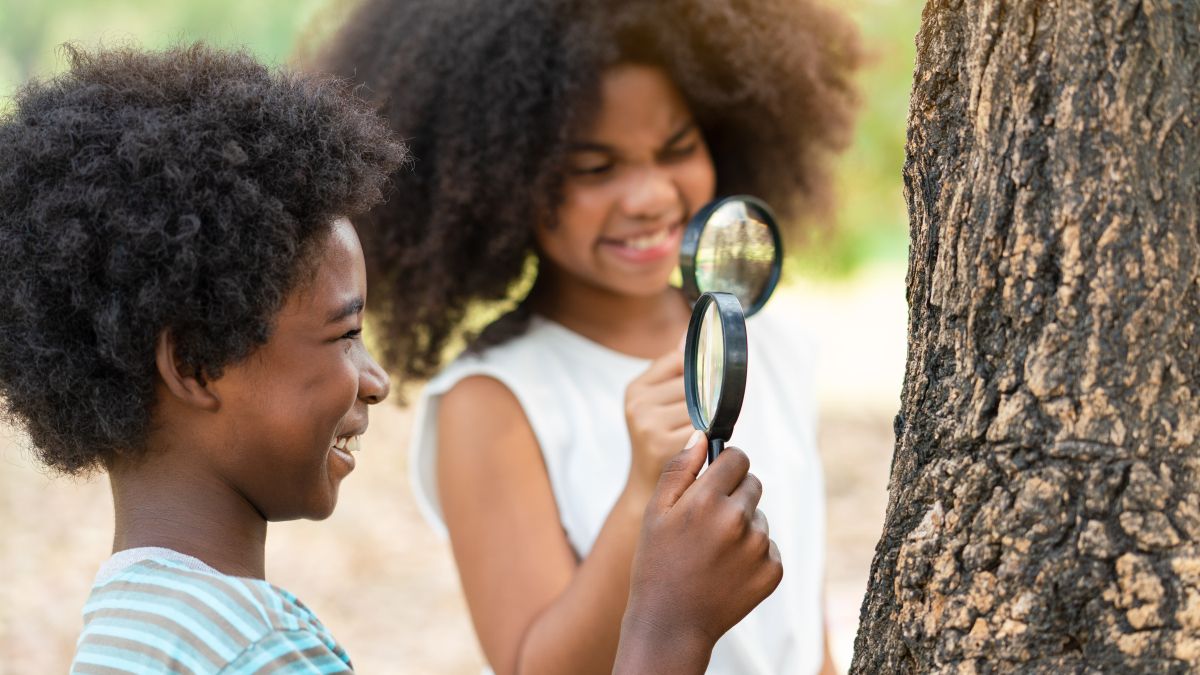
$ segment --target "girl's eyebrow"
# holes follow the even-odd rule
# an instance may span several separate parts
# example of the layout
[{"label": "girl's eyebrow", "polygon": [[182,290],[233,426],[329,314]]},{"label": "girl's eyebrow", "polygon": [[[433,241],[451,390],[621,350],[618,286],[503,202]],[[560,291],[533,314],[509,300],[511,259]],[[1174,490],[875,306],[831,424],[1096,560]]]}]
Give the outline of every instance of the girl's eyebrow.
[{"label": "girl's eyebrow", "polygon": [[693,120],[689,120],[665,142],[663,147],[668,148],[676,144],[690,133],[697,126]]},{"label": "girl's eyebrow", "polygon": [[[586,141],[581,142],[573,142],[568,145],[568,152],[594,152],[616,154],[615,149],[608,145],[601,143]],[[676,144],[696,128],[696,124],[693,120],[689,120],[684,123],[680,129],[675,132],[667,139],[663,145],[664,148],[668,148]]]},{"label": "girl's eyebrow", "polygon": [[330,314],[326,324],[331,324],[336,323],[350,316],[355,315],[363,310],[365,303],[361,297],[356,297],[345,304]]}]

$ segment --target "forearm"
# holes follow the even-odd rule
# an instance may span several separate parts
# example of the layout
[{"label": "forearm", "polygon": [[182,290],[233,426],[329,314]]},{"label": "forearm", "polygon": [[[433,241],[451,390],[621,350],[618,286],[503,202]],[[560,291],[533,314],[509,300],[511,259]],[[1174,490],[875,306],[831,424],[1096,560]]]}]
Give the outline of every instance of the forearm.
[{"label": "forearm", "polygon": [[608,673],[612,671],[629,593],[630,573],[648,494],[625,490],[611,511],[591,551],[580,564],[566,589],[529,625],[518,651],[517,672],[542,674],[569,673]]}]

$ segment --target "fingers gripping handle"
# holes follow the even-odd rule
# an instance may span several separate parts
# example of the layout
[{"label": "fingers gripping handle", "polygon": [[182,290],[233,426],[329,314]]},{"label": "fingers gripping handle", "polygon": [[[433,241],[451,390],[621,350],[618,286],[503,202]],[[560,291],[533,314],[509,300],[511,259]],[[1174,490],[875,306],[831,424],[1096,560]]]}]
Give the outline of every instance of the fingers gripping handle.
[{"label": "fingers gripping handle", "polygon": [[718,438],[714,438],[709,441],[708,450],[708,463],[710,464],[714,462],[719,454],[724,450],[724,441]]}]

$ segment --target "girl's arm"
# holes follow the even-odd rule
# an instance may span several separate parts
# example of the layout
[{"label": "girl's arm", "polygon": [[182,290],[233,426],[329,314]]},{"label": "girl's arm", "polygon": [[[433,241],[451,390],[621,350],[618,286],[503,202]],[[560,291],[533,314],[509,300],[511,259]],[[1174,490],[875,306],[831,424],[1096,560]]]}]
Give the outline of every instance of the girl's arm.
[{"label": "girl's arm", "polygon": [[438,415],[438,490],[466,598],[484,653],[498,675],[514,673],[611,673],[630,587],[630,566],[652,485],[632,479],[608,517],[588,557],[577,562],[562,527],[539,446],[523,410],[511,391],[493,378],[478,376],[464,379],[443,396]]}]

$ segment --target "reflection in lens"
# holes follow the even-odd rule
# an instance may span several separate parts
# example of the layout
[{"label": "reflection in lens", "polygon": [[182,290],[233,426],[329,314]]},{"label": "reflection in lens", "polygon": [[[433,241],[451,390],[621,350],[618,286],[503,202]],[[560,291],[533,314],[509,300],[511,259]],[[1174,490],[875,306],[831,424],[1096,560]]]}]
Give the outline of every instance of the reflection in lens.
[{"label": "reflection in lens", "polygon": [[764,291],[772,275],[775,252],[775,244],[770,227],[754,207],[742,201],[733,200],[720,206],[709,218],[701,235],[696,254],[695,271],[697,286],[701,292],[723,291],[735,294],[744,307],[753,307]]},{"label": "reflection in lens", "polygon": [[696,384],[701,413],[705,426],[710,425],[720,396],[723,377],[724,359],[724,337],[717,306],[715,302],[708,304],[700,326],[696,354]]}]

